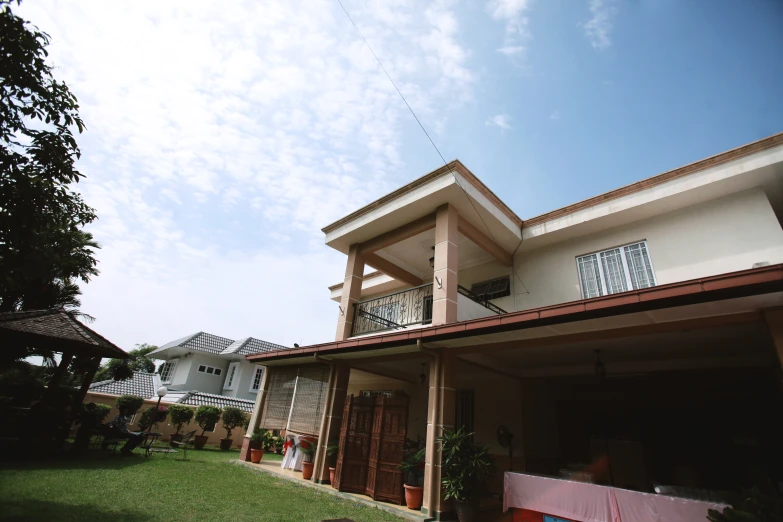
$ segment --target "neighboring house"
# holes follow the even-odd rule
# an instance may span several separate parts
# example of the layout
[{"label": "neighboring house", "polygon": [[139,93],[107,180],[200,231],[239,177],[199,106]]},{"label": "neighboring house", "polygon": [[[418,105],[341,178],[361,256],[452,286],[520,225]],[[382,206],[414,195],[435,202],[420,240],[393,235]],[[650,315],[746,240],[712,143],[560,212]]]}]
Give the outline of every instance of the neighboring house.
[{"label": "neighboring house", "polygon": [[[385,469],[360,459],[370,451],[351,446],[353,459],[338,459],[337,479],[372,480],[396,491],[402,478],[390,462],[404,436],[426,440],[424,513],[443,518],[453,509],[440,495],[440,458],[434,437],[453,427],[464,427],[490,448],[501,472],[511,464],[497,434],[501,425],[513,432],[514,469],[556,477],[578,470],[596,482],[649,492],[652,484],[727,490],[740,484],[748,469],[767,469],[773,484],[783,480],[778,415],[783,403],[779,386],[783,342],[783,133],[529,219],[521,219],[459,161],[451,162],[324,228],[326,244],[347,256],[344,281],[329,288],[337,316],[335,341],[249,355],[248,362],[266,366],[250,427],[282,428],[299,414],[302,377],[306,375],[306,397],[320,419],[306,431],[321,438],[313,480],[329,480],[325,445],[339,442],[344,420],[350,428],[351,445],[380,441],[386,456]],[[390,420],[355,423],[354,402],[372,408],[361,396],[392,395],[401,390],[411,399],[391,442],[383,441]],[[350,483],[351,491],[364,491],[364,484]],[[346,392],[355,398],[344,411]],[[377,496],[376,482],[366,487]],[[248,459],[246,437],[242,457]]]},{"label": "neighboring house", "polygon": [[168,343],[147,355],[148,357],[165,361],[158,367],[161,383],[171,391],[193,391],[251,401],[255,401],[263,375],[263,366],[246,361],[245,356],[252,353],[261,353],[288,348],[250,337],[236,341],[203,332],[199,332]]}]

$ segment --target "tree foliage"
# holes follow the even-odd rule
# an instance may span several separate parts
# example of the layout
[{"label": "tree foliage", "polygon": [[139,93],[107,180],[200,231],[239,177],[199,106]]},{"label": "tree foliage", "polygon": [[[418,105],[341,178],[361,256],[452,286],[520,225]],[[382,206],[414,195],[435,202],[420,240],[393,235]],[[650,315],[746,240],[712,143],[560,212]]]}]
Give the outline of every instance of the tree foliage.
[{"label": "tree foliage", "polygon": [[126,359],[111,359],[104,365],[99,368],[95,375],[94,380],[96,382],[107,380],[124,380],[133,377],[133,373],[137,371],[151,373],[155,372],[155,364],[147,355],[159,347],[147,344],[147,342],[142,344],[136,344],[137,348],[128,352],[129,357]]},{"label": "tree foliage", "polygon": [[176,434],[178,434],[184,425],[189,423],[193,418],[195,412],[192,407],[182,405],[174,404],[168,407],[169,412],[170,424],[176,428]]},{"label": "tree foliage", "polygon": [[12,0],[0,0],[0,311],[43,309],[54,307],[76,312],[80,304],[77,280],[87,282],[98,273],[94,253],[99,246],[83,227],[96,219],[95,213],[71,187],[84,177],[74,166],[81,153],[72,134],[74,128],[80,133],[86,128],[78,113],[78,102],[66,84],[54,79],[52,66],[46,63],[49,35],[12,13]]},{"label": "tree foliage", "polygon": [[133,395],[122,395],[117,398],[116,404],[120,413],[129,416],[135,415],[144,404],[144,398]]},{"label": "tree foliage", "polygon": [[196,422],[202,430],[202,437],[208,428],[212,432],[215,426],[219,420],[222,412],[219,408],[207,405],[202,405],[196,410],[195,417]]},{"label": "tree foliage", "polygon": [[237,407],[225,407],[222,413],[223,425],[227,433],[226,439],[231,439],[231,432],[237,427],[244,425],[247,419],[245,413]]}]

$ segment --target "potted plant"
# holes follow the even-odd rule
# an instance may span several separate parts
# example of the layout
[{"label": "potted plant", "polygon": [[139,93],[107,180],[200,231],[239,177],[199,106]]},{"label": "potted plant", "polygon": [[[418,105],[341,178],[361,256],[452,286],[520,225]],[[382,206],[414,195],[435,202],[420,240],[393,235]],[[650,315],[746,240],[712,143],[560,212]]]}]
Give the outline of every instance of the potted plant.
[{"label": "potted plant", "polygon": [[179,433],[183,426],[189,423],[193,419],[194,411],[192,407],[176,404],[174,404],[168,407],[170,423],[176,430],[176,432],[170,436],[170,441],[181,441],[183,435]]},{"label": "potted plant", "polygon": [[121,415],[127,416],[131,417],[137,413],[144,403],[144,399],[142,397],[133,395],[122,395],[117,398],[116,403],[117,408]]},{"label": "potted plant", "polygon": [[312,477],[314,464],[313,460],[317,450],[317,441],[310,439],[302,438],[300,442],[300,446],[299,450],[304,454],[304,459],[302,463],[302,479],[308,480]]},{"label": "potted plant", "polygon": [[329,458],[329,470],[330,484],[334,485],[335,479],[335,471],[336,459],[338,455],[339,451],[339,447],[336,445],[331,445],[326,448],[327,454]]},{"label": "potted plant", "polygon": [[245,413],[237,407],[226,407],[223,411],[222,416],[223,422],[223,426],[226,431],[226,438],[220,440],[220,448],[225,451],[229,450],[233,442],[231,438],[231,432],[236,428],[244,425],[247,419]]},{"label": "potted plant", "polygon": [[269,450],[272,444],[273,436],[268,430],[263,430],[259,428],[256,428],[253,433],[250,439],[251,463],[260,463],[263,457],[264,452]]},{"label": "potted plant", "polygon": [[168,414],[168,409],[164,406],[151,406],[143,411],[138,424],[141,431],[146,431],[153,428],[153,427],[157,429],[157,425],[165,420]]},{"label": "potted plant", "polygon": [[493,471],[493,461],[486,447],[471,441],[473,433],[467,433],[461,428],[454,432],[444,430],[444,434],[435,440],[440,444],[442,470],[441,475],[444,499],[453,499],[456,513],[460,522],[473,522],[477,517],[479,497],[485,480]]},{"label": "potted plant", "polygon": [[417,510],[421,508],[423,500],[423,486],[420,485],[424,470],[425,460],[425,447],[418,450],[410,450],[404,455],[402,464],[398,467],[404,472],[404,484],[406,504],[408,508]]},{"label": "potted plant", "polygon": [[221,410],[215,406],[202,405],[197,409],[194,417],[197,424],[202,430],[201,435],[194,436],[194,447],[201,450],[209,438],[203,434],[208,430],[213,431],[221,416]]}]

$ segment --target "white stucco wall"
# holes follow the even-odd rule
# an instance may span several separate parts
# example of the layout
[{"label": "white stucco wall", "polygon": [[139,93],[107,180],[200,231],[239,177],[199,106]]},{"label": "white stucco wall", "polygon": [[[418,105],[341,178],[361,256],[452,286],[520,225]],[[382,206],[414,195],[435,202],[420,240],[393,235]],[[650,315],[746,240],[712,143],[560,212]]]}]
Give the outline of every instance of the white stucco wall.
[{"label": "white stucco wall", "polygon": [[577,256],[646,239],[658,285],[752,268],[754,263],[767,261],[771,264],[783,263],[783,231],[763,190],[754,188],[677,211],[518,254],[514,260],[516,269],[529,293],[525,293],[522,287],[517,289],[517,309],[521,310],[567,302],[581,299],[576,263]]},{"label": "white stucco wall", "polygon": [[234,383],[233,390],[223,390],[221,384],[221,394],[227,396],[250,400],[255,400],[258,392],[251,392],[250,389],[255,369],[256,368],[261,366],[245,361],[241,361],[237,371],[237,375],[235,376],[236,382]]},{"label": "white stucco wall", "polygon": [[483,306],[480,304],[461,294],[458,294],[457,315],[457,321],[463,321],[496,315],[496,313]]},{"label": "white stucco wall", "polygon": [[[189,391],[196,390],[206,393],[221,394],[228,366],[231,361],[206,354],[193,352],[192,355],[180,360],[179,365],[184,363],[188,365],[188,369],[187,378],[183,385],[179,385],[179,388]],[[219,368],[223,371],[220,376],[198,372],[198,368],[201,364]],[[176,372],[179,374],[179,367]]]}]

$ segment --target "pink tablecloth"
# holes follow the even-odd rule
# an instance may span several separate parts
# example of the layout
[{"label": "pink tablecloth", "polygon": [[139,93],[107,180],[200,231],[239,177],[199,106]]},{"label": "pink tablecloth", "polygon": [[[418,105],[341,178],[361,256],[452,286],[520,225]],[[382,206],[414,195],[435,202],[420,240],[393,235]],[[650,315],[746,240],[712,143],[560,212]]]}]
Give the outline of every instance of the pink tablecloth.
[{"label": "pink tablecloth", "polygon": [[526,509],[580,522],[697,522],[706,521],[708,509],[722,510],[725,506],[720,504],[639,492],[560,479],[535,476],[518,473],[506,472],[504,480],[504,512],[509,508]]}]

